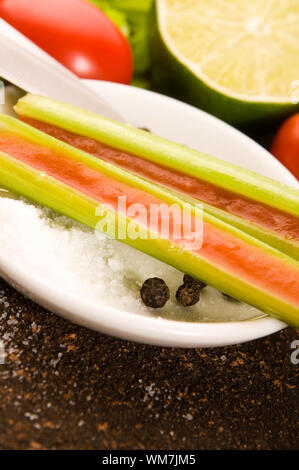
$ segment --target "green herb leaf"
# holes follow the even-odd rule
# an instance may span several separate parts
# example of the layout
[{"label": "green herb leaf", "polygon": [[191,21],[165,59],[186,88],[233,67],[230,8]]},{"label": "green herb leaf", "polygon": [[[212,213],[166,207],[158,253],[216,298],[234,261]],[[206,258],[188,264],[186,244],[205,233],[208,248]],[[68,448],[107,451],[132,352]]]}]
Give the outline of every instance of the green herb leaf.
[{"label": "green herb leaf", "polygon": [[128,39],[132,48],[134,59],[134,73],[140,76],[142,74],[146,73],[150,68],[150,56],[148,40],[149,32],[149,13],[153,0],[89,0],[94,4],[100,8],[119,28]]}]

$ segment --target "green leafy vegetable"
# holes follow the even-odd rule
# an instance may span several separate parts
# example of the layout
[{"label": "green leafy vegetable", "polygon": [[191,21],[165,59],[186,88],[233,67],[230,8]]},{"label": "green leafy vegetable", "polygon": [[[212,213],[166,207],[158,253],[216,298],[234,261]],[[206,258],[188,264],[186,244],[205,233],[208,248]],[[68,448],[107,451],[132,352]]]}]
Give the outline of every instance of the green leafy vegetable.
[{"label": "green leafy vegetable", "polygon": [[112,2],[108,0],[89,0],[101,9],[113,22],[122,32],[129,40],[130,32],[130,27],[128,23],[126,14],[112,6],[113,2]]},{"label": "green leafy vegetable", "polygon": [[119,28],[128,39],[132,48],[134,59],[134,73],[140,80],[140,75],[145,74],[150,68],[150,57],[148,40],[149,32],[149,23],[148,18],[152,3],[153,0],[89,0],[101,9]]}]

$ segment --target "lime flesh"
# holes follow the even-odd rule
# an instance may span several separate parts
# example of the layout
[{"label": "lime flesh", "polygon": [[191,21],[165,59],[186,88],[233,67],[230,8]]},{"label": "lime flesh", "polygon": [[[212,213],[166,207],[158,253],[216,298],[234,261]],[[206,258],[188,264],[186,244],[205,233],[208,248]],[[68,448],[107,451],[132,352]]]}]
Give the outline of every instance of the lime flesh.
[{"label": "lime flesh", "polygon": [[154,44],[154,80],[167,91],[176,90],[176,95],[237,125],[265,118],[283,117],[298,108],[299,92],[299,0],[254,0],[247,2],[240,0],[156,0],[156,21],[157,29]]}]

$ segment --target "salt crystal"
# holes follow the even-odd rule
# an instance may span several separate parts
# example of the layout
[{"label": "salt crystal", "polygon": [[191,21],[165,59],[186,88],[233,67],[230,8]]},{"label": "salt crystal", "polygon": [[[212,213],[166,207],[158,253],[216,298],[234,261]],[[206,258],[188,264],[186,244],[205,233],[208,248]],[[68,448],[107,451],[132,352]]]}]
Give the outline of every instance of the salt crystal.
[{"label": "salt crystal", "polygon": [[[43,209],[20,199],[4,197],[0,196],[0,244],[1,250],[0,259],[8,260],[12,266],[22,265],[29,272],[53,285],[58,286],[66,293],[102,305],[110,306],[141,315],[152,315],[151,311],[141,302],[139,291],[141,283],[149,277],[158,276],[163,278],[173,294],[182,281],[182,273],[171,267],[129,246],[88,229],[48,209]],[[260,313],[244,304],[224,301],[222,295],[214,289],[208,287],[203,290],[200,302],[187,310],[177,303],[174,295],[158,313],[168,319],[195,321],[239,320],[249,318]],[[31,326],[35,334],[41,329],[34,321]],[[9,321],[10,326],[17,325],[17,320],[12,317]],[[5,298],[4,307],[9,309],[9,303]]]}]

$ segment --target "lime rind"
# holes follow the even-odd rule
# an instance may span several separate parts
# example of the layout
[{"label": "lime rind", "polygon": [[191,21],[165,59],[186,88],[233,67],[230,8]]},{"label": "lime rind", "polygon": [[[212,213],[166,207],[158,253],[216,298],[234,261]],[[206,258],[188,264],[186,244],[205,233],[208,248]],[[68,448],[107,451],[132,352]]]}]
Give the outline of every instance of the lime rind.
[{"label": "lime rind", "polygon": [[299,4],[289,0],[274,3],[269,0],[247,2],[207,0],[196,1],[192,0],[157,0],[157,7],[159,26],[168,47],[192,72],[211,87],[224,94],[238,99],[263,102],[292,103],[294,91],[292,85],[298,75],[299,13]]},{"label": "lime rind", "polygon": [[[175,49],[161,18],[161,11],[167,0],[157,0],[155,7],[152,12],[154,26],[151,32],[151,39],[153,62],[153,78],[154,86],[162,92],[190,103],[241,129],[258,128],[262,125],[275,125],[291,114],[299,110],[298,87],[298,72],[299,68],[298,47],[295,42],[292,62],[295,69],[294,73],[290,73],[289,79],[282,78],[276,74],[275,80],[279,79],[287,83],[288,93],[283,96],[275,96],[265,92],[263,84],[255,94],[241,93],[234,89],[229,89],[200,73],[188,59],[179,51]],[[263,61],[250,66],[252,70],[263,69]],[[220,71],[222,64],[217,64]],[[273,61],[277,60],[274,55]]]}]

